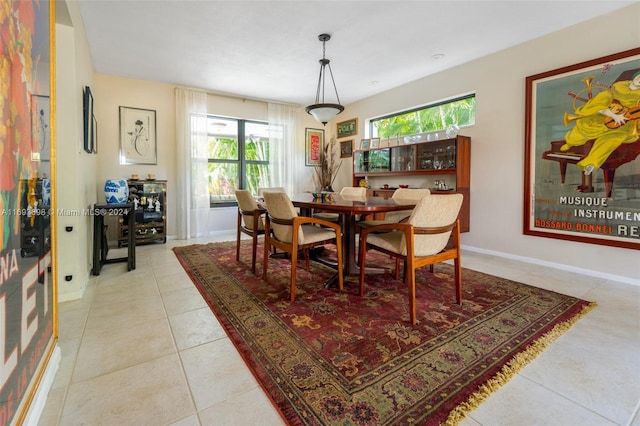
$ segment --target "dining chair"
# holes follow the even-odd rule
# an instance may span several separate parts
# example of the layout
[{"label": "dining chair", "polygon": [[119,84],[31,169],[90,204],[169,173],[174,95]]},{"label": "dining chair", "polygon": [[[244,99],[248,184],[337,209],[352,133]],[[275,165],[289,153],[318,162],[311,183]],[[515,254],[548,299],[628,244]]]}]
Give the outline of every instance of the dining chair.
[{"label": "dining chair", "polygon": [[264,192],[286,192],[286,191],[284,187],[259,187],[258,190],[258,195],[259,197],[263,197]]},{"label": "dining chair", "polygon": [[[366,199],[366,194],[367,188],[363,187],[343,187],[339,193],[343,198],[348,199]],[[313,213],[313,217],[314,217],[333,222],[339,222],[339,214],[335,213],[323,212]]]},{"label": "dining chair", "polygon": [[[387,223],[397,223],[407,219],[411,215],[412,209],[407,210],[387,212],[384,216],[384,219],[366,219],[358,222],[358,227],[359,229]],[[397,200],[407,200],[416,202],[425,196],[430,194],[430,190],[426,188],[397,188],[394,192],[391,198]]]},{"label": "dining chair", "polygon": [[290,285],[290,301],[295,301],[296,281],[296,270],[299,251],[303,251],[305,257],[307,270],[309,270],[309,248],[330,243],[336,243],[337,267],[339,290],[343,290],[342,234],[339,224],[312,217],[299,216],[288,195],[281,192],[265,192],[264,196],[267,212],[265,224],[263,279],[268,282],[268,276],[269,248],[274,247],[279,248],[290,255],[291,262]]},{"label": "dining chair", "polygon": [[416,292],[415,271],[419,268],[448,260],[454,259],[454,276],[456,299],[457,304],[462,304],[460,249],[460,229],[458,216],[463,200],[463,194],[452,194],[448,195],[429,195],[422,198],[417,204],[406,223],[387,223],[361,229],[359,261],[361,266],[359,279],[360,287],[360,295],[364,297],[366,255],[368,250],[375,250],[389,255],[404,262],[404,281],[408,287],[410,321],[415,325],[417,321],[416,314]]},{"label": "dining chair", "polygon": [[240,250],[241,232],[252,238],[252,271],[255,275],[256,256],[258,236],[265,233],[264,219],[266,210],[259,206],[251,194],[248,190],[235,190],[235,195],[238,203],[237,236],[236,259],[238,262],[240,258]]}]

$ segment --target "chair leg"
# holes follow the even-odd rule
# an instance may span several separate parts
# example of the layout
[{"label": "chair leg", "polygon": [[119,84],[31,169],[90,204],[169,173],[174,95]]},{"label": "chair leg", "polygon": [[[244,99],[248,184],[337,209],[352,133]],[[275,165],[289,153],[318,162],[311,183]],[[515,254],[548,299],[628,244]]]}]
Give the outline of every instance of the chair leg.
[{"label": "chair leg", "polygon": [[456,301],[458,304],[462,304],[462,300],[461,271],[461,264],[459,256],[454,259],[455,278],[456,294]]},{"label": "chair leg", "polygon": [[293,302],[295,301],[296,281],[296,267],[298,255],[298,250],[295,244],[291,253],[291,264],[290,287],[290,301]]},{"label": "chair leg", "polygon": [[241,232],[240,228],[241,226],[241,218],[239,215],[239,218],[237,226],[237,238],[236,257],[236,261],[239,261],[240,250]]},{"label": "chair leg", "polygon": [[[364,296],[364,282],[365,276],[366,254],[367,250],[366,247],[366,243],[364,243],[359,246],[359,261],[360,271],[359,275],[360,295],[361,297]],[[362,239],[359,241],[362,243]]]},{"label": "chair leg", "polygon": [[257,249],[257,245],[258,233],[254,231],[254,233],[252,236],[252,272],[255,276],[256,259]]},{"label": "chair leg", "polygon": [[264,247],[263,270],[263,274],[262,279],[266,281],[267,281],[267,272],[269,259],[269,255],[270,245],[268,242],[266,237],[265,236]]},{"label": "chair leg", "polygon": [[417,321],[416,308],[416,293],[415,274],[415,270],[412,265],[412,267],[407,269],[405,276],[407,277],[406,282],[408,286],[409,300],[409,311],[411,323],[415,326]]}]

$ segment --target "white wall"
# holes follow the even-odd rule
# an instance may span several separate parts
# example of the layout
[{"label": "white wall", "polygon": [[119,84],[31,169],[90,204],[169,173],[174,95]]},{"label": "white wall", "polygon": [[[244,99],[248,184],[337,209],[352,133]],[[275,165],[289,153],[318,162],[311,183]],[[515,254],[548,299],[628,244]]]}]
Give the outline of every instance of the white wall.
[{"label": "white wall", "polygon": [[607,276],[622,278],[640,285],[640,269],[637,251],[633,250],[523,235],[523,184],[525,101],[525,77],[532,75],[637,47],[639,43],[640,4],[635,4],[622,10],[474,61],[436,75],[428,77],[349,105],[341,115],[346,119],[357,116],[359,120],[358,142],[365,134],[366,119],[471,92],[476,92],[476,126],[463,129],[462,134],[472,137],[471,172],[471,232],[463,234],[462,243],[468,248],[530,258]]},{"label": "white wall", "polygon": [[[358,117],[359,129],[354,139],[356,143],[365,136],[366,119],[471,92],[476,92],[477,109],[476,124],[462,132],[472,138],[471,181],[471,231],[462,235],[465,248],[521,258],[571,270],[635,283],[640,281],[640,272],[637,261],[637,251],[523,235],[524,92],[526,76],[637,47],[640,4],[636,4],[617,12],[503,51],[349,105],[335,121],[324,126],[326,141],[335,135],[335,122]],[[169,179],[168,234],[175,235],[175,209],[183,207],[173,206],[175,198],[175,136],[173,86],[103,75],[95,75],[95,93],[100,147],[96,194],[101,194],[101,183],[109,177],[126,177],[133,173],[156,173],[157,177]],[[118,166],[118,105],[155,109],[158,115],[158,166]],[[212,114],[264,120],[268,117],[265,102],[209,95],[209,109]],[[296,154],[296,185],[299,190],[313,189],[310,167],[304,167],[304,127],[324,128],[302,110]],[[235,229],[235,208],[212,210],[211,217],[214,232]],[[333,189],[351,185],[352,161],[346,158]],[[616,28],[616,36],[611,38],[611,28]]]},{"label": "white wall", "polygon": [[[77,2],[68,2],[67,6],[72,25],[56,24],[56,196],[56,208],[78,212],[89,209],[96,201],[95,192],[97,161],[96,156],[85,153],[83,149],[83,86],[93,86],[93,70],[83,24]],[[92,245],[92,217],[88,215],[65,216],[57,215],[56,234],[57,266],[56,272],[59,301],[81,298],[84,293],[90,277]],[[70,233],[64,229],[68,226],[74,227]],[[65,281],[65,276],[72,276],[71,281]]]}]

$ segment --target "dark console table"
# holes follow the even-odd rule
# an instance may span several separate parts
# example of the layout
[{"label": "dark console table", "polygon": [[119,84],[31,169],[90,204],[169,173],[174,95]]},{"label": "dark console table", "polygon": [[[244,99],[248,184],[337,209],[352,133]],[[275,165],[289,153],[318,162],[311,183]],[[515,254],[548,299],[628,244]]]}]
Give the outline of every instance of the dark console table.
[{"label": "dark console table", "polygon": [[128,251],[126,257],[107,259],[108,246],[104,223],[105,216],[121,216],[123,220],[127,221],[130,230],[135,230],[135,214],[131,214],[134,207],[133,203],[126,203],[124,204],[96,204],[94,208],[94,227],[93,258],[93,267],[92,271],[93,275],[99,275],[103,265],[108,263],[127,262],[127,270],[130,271],[136,268],[135,251],[135,232],[128,232]]}]

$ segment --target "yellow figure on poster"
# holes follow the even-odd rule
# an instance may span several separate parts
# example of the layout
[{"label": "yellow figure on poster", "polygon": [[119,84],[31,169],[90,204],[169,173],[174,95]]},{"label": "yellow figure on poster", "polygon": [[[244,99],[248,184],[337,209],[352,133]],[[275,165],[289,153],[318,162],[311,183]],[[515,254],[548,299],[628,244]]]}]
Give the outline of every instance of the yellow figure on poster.
[{"label": "yellow figure on poster", "polygon": [[620,145],[638,141],[640,133],[637,120],[640,116],[640,70],[629,79],[612,83],[611,88],[600,92],[581,106],[575,109],[576,115],[575,126],[565,134],[565,144],[561,147],[561,151],[568,151],[571,147],[583,145],[590,140],[595,140],[590,152],[576,164],[583,169],[585,176],[597,170]]}]

